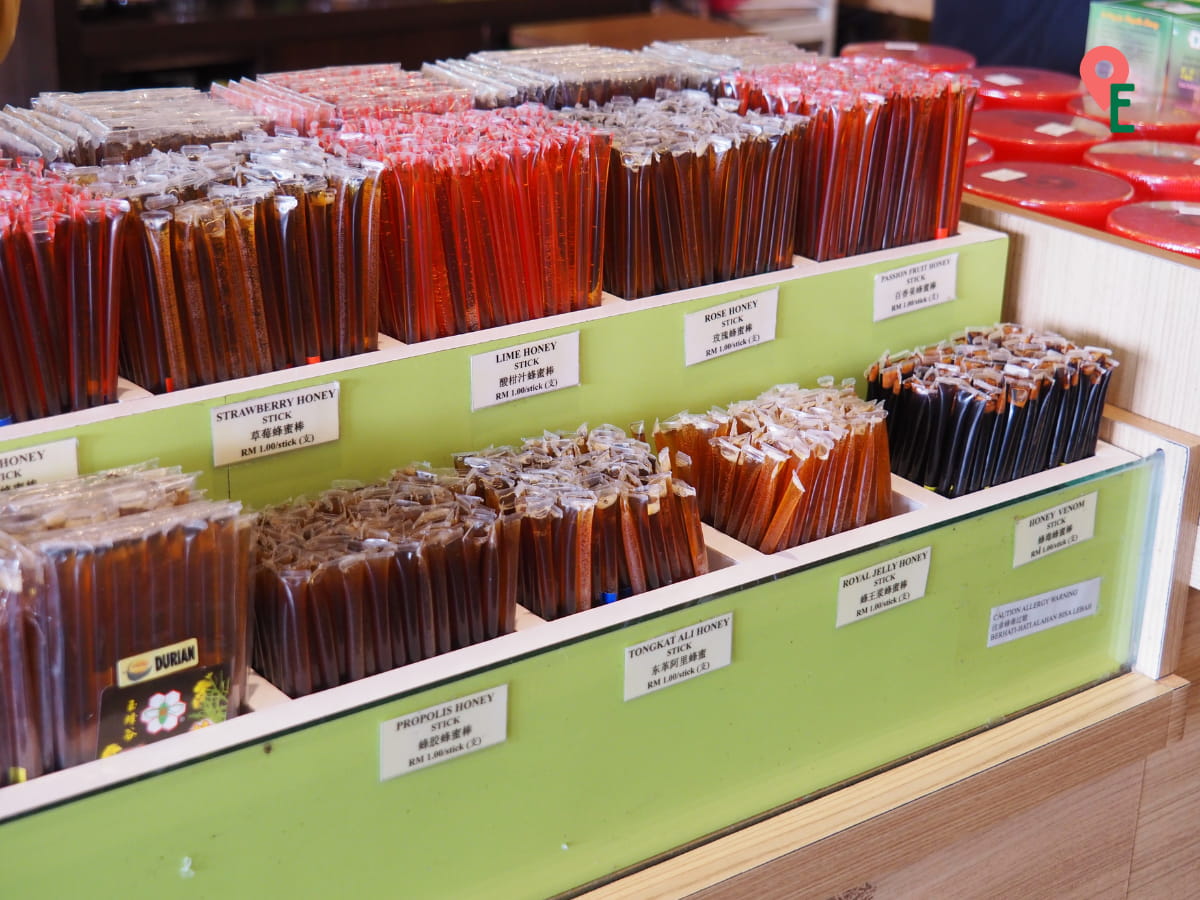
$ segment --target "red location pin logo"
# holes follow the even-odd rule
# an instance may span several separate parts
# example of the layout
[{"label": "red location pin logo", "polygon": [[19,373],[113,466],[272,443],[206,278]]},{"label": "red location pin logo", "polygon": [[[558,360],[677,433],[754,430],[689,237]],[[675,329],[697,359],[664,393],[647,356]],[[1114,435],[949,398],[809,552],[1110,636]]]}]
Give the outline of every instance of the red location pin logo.
[{"label": "red location pin logo", "polygon": [[1129,62],[1121,51],[1113,47],[1104,45],[1092,48],[1085,54],[1080,65],[1080,75],[1090,95],[1103,110],[1108,111],[1110,106],[1110,84],[1124,84],[1129,74]]}]

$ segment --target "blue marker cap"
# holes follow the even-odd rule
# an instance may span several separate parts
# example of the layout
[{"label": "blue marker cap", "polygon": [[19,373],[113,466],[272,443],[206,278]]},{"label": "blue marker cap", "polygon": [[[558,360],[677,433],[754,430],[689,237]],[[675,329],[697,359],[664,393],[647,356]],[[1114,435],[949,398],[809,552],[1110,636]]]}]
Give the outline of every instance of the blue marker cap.
[{"label": "blue marker cap", "polygon": [[605,592],[601,594],[601,598],[605,604],[616,602],[618,599],[618,595],[615,593],[609,592]]}]

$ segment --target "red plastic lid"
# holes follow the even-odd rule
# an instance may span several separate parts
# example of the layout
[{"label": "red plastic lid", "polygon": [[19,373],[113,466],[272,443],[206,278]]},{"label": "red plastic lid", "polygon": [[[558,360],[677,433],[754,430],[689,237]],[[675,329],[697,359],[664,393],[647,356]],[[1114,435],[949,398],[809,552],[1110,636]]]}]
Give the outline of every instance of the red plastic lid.
[{"label": "red plastic lid", "polygon": [[1047,70],[1019,67],[988,66],[975,68],[969,71],[980,83],[979,97],[985,97],[988,110],[1002,107],[1011,108],[1044,109],[1055,111],[1064,111],[1069,100],[1082,92],[1082,84],[1078,78]]},{"label": "red plastic lid", "polygon": [[1093,120],[1068,114],[1037,110],[1000,108],[982,111],[972,116],[970,133],[988,142],[994,147],[998,160],[1027,160],[1047,162],[1080,163],[1087,149],[1111,138],[1108,129]]},{"label": "red plastic lid", "polygon": [[1194,144],[1142,141],[1122,141],[1097,145],[1087,151],[1084,158],[1087,163],[1103,171],[1125,178],[1132,183],[1141,199],[1176,200],[1200,203],[1200,147]]},{"label": "red plastic lid", "polygon": [[[1113,140],[1153,140],[1179,142],[1192,142],[1200,128],[1200,113],[1178,105],[1168,97],[1149,100],[1141,99],[1134,93],[1131,105],[1118,110],[1118,123],[1132,125],[1134,129],[1133,133],[1119,132],[1113,133]],[[1109,113],[1101,108],[1089,95],[1072,98],[1066,106],[1070,112],[1095,120],[1106,126],[1110,123]]]},{"label": "red plastic lid", "polygon": [[985,141],[971,135],[968,139],[968,145],[965,160],[965,165],[970,166],[979,165],[990,161],[995,157],[995,152],[991,145]]},{"label": "red plastic lid", "polygon": [[1133,199],[1135,191],[1127,181],[1109,174],[1081,166],[1033,162],[992,162],[968,168],[964,175],[964,189],[969,192],[1103,230],[1109,213],[1118,206]]},{"label": "red plastic lid", "polygon": [[841,57],[862,56],[881,58],[890,58],[918,65],[932,71],[960,72],[976,65],[976,58],[969,53],[949,46],[910,42],[882,41],[849,44],[843,47],[840,53]]},{"label": "red plastic lid", "polygon": [[1113,211],[1108,218],[1108,229],[1111,233],[1144,243],[1200,259],[1200,205],[1170,201],[1160,201],[1125,205]]}]

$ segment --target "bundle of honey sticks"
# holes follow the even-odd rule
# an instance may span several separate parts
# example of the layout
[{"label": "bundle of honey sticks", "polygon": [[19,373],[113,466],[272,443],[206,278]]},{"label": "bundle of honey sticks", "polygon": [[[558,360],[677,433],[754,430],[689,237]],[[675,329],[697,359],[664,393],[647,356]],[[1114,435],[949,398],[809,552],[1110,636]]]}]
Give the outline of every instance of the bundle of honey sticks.
[{"label": "bundle of honey sticks", "polygon": [[117,200],[97,198],[52,172],[44,172],[37,161],[0,168],[0,423],[38,418],[115,401],[117,392],[120,266],[115,263],[122,253],[128,204]]},{"label": "bundle of honey sticks", "polygon": [[[485,108],[536,102],[553,109],[593,102],[604,103],[616,96],[653,97],[658,89],[678,90],[682,86],[682,73],[672,61],[639,52],[582,44],[509,50],[483,51],[471,54],[465,61],[440,61],[423,69],[427,74],[472,88],[477,106]],[[493,100],[496,84],[510,88],[506,103],[501,104]]]},{"label": "bundle of honey sticks", "polygon": [[682,413],[655,425],[655,444],[670,455],[676,474],[696,486],[702,518],[717,529],[768,554],[886,518],[891,515],[889,448],[884,411],[879,403],[857,398],[852,379],[835,388],[833,378],[823,378],[815,390],[782,384],[748,402],[741,402],[703,414]]},{"label": "bundle of honey sticks", "polygon": [[708,565],[695,489],[673,474],[667,456],[655,456],[648,445],[609,425],[588,431],[585,425],[573,433],[550,433],[526,441],[519,447],[499,447],[457,457],[456,464],[490,506],[520,517],[518,602],[543,619],[553,619],[706,573]]},{"label": "bundle of honey sticks", "polygon": [[395,63],[357,66],[340,66],[266,74],[256,80],[246,79],[211,86],[211,95],[232,105],[268,117],[276,128],[291,128],[307,136],[339,120],[361,118],[385,118],[402,113],[421,112],[440,113],[471,108],[472,96],[467,90],[405,70]]},{"label": "bundle of honey sticks", "polygon": [[176,390],[369,351],[376,348],[378,328],[377,164],[352,162],[327,155],[313,140],[289,135],[265,136],[261,132],[242,141],[186,147],[182,153],[154,153],[130,163],[64,171],[69,178],[88,182],[90,191],[124,200],[131,206],[123,260],[124,294],[121,306],[122,373],[153,392]]},{"label": "bundle of honey sticks", "polygon": [[409,466],[379,484],[336,487],[311,500],[277,506],[263,513],[258,540],[254,664],[274,685],[295,698],[512,632],[518,603],[549,620],[707,572],[707,561],[694,490],[676,478],[645,444],[610,426],[527,440],[521,447],[502,447],[458,455],[454,472]]},{"label": "bundle of honey sticks", "polygon": [[423,64],[421,72],[431,79],[468,91],[477,109],[490,109],[536,101],[552,108],[608,102],[619,96],[652,98],[658,90],[709,89],[717,76],[736,69],[795,62],[814,56],[787,42],[754,35],[737,38],[655,43],[635,52],[588,45],[573,45],[475,53],[464,59],[445,59]]},{"label": "bundle of honey sticks", "polygon": [[816,60],[816,54],[802,49],[789,41],[758,35],[746,35],[737,37],[682,40],[676,41],[655,41],[642,49],[642,54],[662,61],[681,74],[685,87],[710,91],[717,87],[721,76],[740,70],[751,70],[774,65],[785,65]]},{"label": "bundle of honey sticks", "polygon": [[[42,721],[44,686],[40,679],[47,650],[40,626],[38,602],[44,593],[43,571],[36,556],[8,535],[0,533],[0,787],[42,774],[53,761],[52,728],[44,727]],[[47,746],[43,752],[43,740]]]},{"label": "bundle of honey sticks", "polygon": [[389,482],[353,488],[335,488],[310,501],[276,507],[264,513],[258,547],[259,571],[256,591],[255,664],[280,689],[294,697],[325,689],[511,632],[514,628],[519,522],[513,513],[501,514],[470,494],[462,477],[413,468],[395,473]]},{"label": "bundle of honey sticks", "polygon": [[383,332],[406,342],[416,342],[595,306],[600,302],[604,208],[610,146],[607,138],[538,106],[528,105],[491,111],[470,111],[441,115],[415,114],[345,123],[340,131],[325,131],[323,141],[340,152],[382,162],[380,315]]},{"label": "bundle of honey sticks", "polygon": [[267,119],[214,100],[210,95],[191,88],[160,88],[125,91],[105,91],[82,93],[46,92],[34,99],[32,110],[7,106],[0,115],[0,152],[14,158],[41,158],[47,163],[60,160],[77,165],[95,165],[107,162],[129,161],[155,150],[178,150],[187,145],[233,140],[264,125]]},{"label": "bundle of honey sticks", "polygon": [[741,109],[797,113],[811,117],[800,174],[796,248],[798,254],[820,261],[953,235],[957,231],[970,116],[977,84],[966,74],[935,73],[890,59],[840,58],[732,73],[720,78],[719,94],[738,100]]},{"label": "bundle of honey sticks", "polygon": [[769,116],[751,111],[745,117],[721,108],[700,91],[661,92],[654,100],[620,97],[604,105],[566,109],[563,114],[613,136],[605,225],[605,289],[628,300],[787,267],[792,265],[799,165],[806,118],[791,115]]},{"label": "bundle of honey sticks", "polygon": [[[0,503],[0,645],[0,686],[5,702],[0,708],[0,781],[14,781],[77,764],[133,746],[235,715],[243,699],[249,648],[248,607],[251,589],[252,517],[241,515],[238,502],[204,501],[194,487],[195,478],[174,469],[134,468],[15,490]],[[213,692],[207,700],[158,718],[159,709],[137,716],[158,685],[158,657],[193,674]]]},{"label": "bundle of honey sticks", "polygon": [[1034,331],[1009,322],[989,329],[968,329],[941,343],[897,355],[884,354],[867,372],[868,396],[881,402],[887,410],[893,469],[899,476],[953,498],[1093,455],[1110,377],[1119,364],[1107,349],[1077,346],[1059,334]]}]

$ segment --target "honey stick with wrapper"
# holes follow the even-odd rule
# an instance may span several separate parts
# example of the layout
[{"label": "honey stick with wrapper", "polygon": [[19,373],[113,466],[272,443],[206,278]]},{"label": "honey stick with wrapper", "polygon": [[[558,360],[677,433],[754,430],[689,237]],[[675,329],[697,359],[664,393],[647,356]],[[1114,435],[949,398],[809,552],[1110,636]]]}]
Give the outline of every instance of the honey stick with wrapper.
[{"label": "honey stick with wrapper", "polygon": [[46,729],[40,687],[45,664],[44,634],[38,626],[45,589],[43,573],[37,559],[18,542],[0,533],[0,695],[0,786],[23,781],[40,775],[52,765],[50,733]]},{"label": "honey stick with wrapper", "polygon": [[99,198],[53,172],[46,172],[39,161],[0,167],[0,318],[5,334],[0,343],[6,361],[0,364],[6,418],[21,421],[116,401],[117,334],[120,318],[119,296],[122,289],[123,267],[113,262],[120,259],[128,206],[121,201]]},{"label": "honey stick with wrapper", "polygon": [[[32,647],[38,673],[35,728],[41,759],[37,771],[53,771],[187,730],[192,709],[205,725],[235,715],[243,699],[248,646],[249,555],[253,518],[242,515],[238,503],[199,500],[194,478],[174,470],[142,466],[11,491],[0,502],[0,543],[33,566],[24,583],[41,586],[38,597],[23,600],[27,652]],[[155,709],[153,692],[171,702]],[[165,660],[170,671],[160,675],[159,660]]]},{"label": "honey stick with wrapper", "polygon": [[655,430],[656,445],[670,456],[674,468],[683,466],[698,474],[696,492],[702,518],[714,527],[763,552],[771,553],[886,518],[891,512],[889,459],[883,409],[879,400],[863,401],[856,396],[852,379],[838,386],[828,377],[817,388],[802,389],[795,385],[780,385],[757,398],[700,416],[683,413],[659,423]]},{"label": "honey stick with wrapper", "polygon": [[519,602],[544,619],[567,615],[708,571],[697,508],[687,486],[665,470],[646,444],[629,438],[613,425],[530,438],[523,445],[458,455],[455,463],[490,506],[513,509],[520,523],[522,572],[517,595]]},{"label": "honey stick with wrapper", "polygon": [[[413,468],[398,471],[387,483],[332,489],[313,500],[266,510],[257,548],[255,662],[270,680],[291,696],[300,696],[463,647],[514,629],[517,582],[516,543],[519,537],[511,518],[481,504],[458,476]],[[309,649],[307,656],[291,651],[294,644]]]},{"label": "honey stick with wrapper", "polygon": [[587,123],[612,137],[609,211],[606,217],[606,288],[627,300],[757,273],[791,265],[797,194],[785,191],[808,120],[800,116],[739,115],[700,92],[659,92],[654,99],[617,98],[602,106],[569,108],[562,114]]},{"label": "honey stick with wrapper", "polygon": [[[258,133],[212,146],[198,145],[86,170],[63,165],[57,167],[67,181],[102,195],[114,264],[103,276],[115,282],[121,305],[123,374],[154,391],[165,391],[374,350],[378,331],[379,247],[378,164],[335,158],[311,139]],[[123,202],[133,209],[123,229],[112,211]],[[115,357],[104,356],[105,365],[115,365]],[[123,259],[119,240],[126,231]]]},{"label": "honey stick with wrapper", "polygon": [[293,129],[303,136],[334,121],[348,118],[383,117],[418,111],[437,113],[466,109],[471,106],[471,95],[466,89],[402,69],[397,63],[361,66],[339,66],[265,74],[256,79],[246,79],[212,87],[212,95],[234,106],[268,118],[276,129]]},{"label": "honey stick with wrapper", "polygon": [[329,150],[365,160],[364,168],[374,172],[380,195],[375,207],[383,240],[371,283],[379,283],[379,319],[390,335],[409,343],[595,306],[600,300],[603,257],[602,228],[609,169],[610,141],[586,126],[530,105],[500,110],[449,112],[443,115],[405,113],[386,118],[351,119],[321,132],[321,141]]},{"label": "honey stick with wrapper", "polygon": [[969,75],[927,71],[892,59],[846,58],[830,60],[811,60],[725,72],[716,80],[715,93],[735,101],[739,110],[798,114],[811,118],[804,153],[796,168],[799,209],[797,218],[796,253],[821,261],[954,234],[958,225],[969,118],[977,87]]},{"label": "honey stick with wrapper", "polygon": [[1025,329],[1009,322],[986,329],[968,329],[941,343],[894,356],[885,355],[867,370],[868,396],[881,402],[888,411],[887,427],[895,450],[891,463],[896,474],[953,498],[1094,454],[1109,377],[1119,364],[1108,349],[1077,346],[1058,334]]}]

